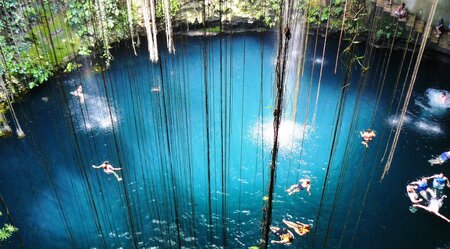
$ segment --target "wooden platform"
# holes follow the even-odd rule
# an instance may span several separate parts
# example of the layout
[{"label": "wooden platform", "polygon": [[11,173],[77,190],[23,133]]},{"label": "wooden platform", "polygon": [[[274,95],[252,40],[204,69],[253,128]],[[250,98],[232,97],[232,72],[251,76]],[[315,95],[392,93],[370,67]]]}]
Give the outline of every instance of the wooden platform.
[{"label": "wooden platform", "polygon": [[416,20],[414,27],[414,30],[417,32],[422,33],[424,32],[425,22],[422,20]]},{"label": "wooden platform", "polygon": [[416,19],[416,16],[414,15],[408,15],[406,23],[406,26],[410,27],[414,27]]}]

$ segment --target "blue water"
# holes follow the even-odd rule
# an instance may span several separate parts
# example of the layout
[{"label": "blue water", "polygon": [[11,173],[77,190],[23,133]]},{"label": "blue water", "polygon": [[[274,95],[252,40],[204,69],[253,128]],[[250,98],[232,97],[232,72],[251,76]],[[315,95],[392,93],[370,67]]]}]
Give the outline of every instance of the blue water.
[{"label": "blue water", "polygon": [[[271,156],[273,109],[275,91],[273,86],[276,57],[276,34],[248,33],[201,38],[180,36],[176,39],[177,55],[169,55],[161,48],[160,63],[151,65],[144,44],[136,58],[127,44],[120,44],[115,49],[111,68],[103,72],[94,72],[88,62],[76,72],[57,78],[33,92],[27,100],[14,106],[26,136],[22,141],[14,137],[0,140],[0,189],[19,232],[6,244],[7,248],[45,248],[201,248],[214,247],[245,248],[259,244]],[[449,175],[448,166],[429,167],[427,160],[448,148],[449,119],[444,110],[437,113],[427,110],[426,88],[449,89],[448,66],[425,57],[408,112],[411,121],[405,124],[389,174],[384,180],[380,179],[386,160],[382,161],[400,94],[407,66],[406,62],[396,92],[394,87],[403,51],[395,51],[390,62],[385,83],[380,75],[384,70],[383,63],[388,54],[385,50],[375,50],[367,81],[360,80],[360,69],[356,67],[346,83],[341,63],[337,75],[333,73],[337,42],[329,38],[317,107],[314,102],[317,94],[320,63],[314,62],[312,42],[315,37],[311,36],[300,86],[295,121],[293,117],[297,68],[295,50],[290,55],[282,124],[280,130],[280,154],[278,160],[273,215],[273,225],[282,226],[281,219],[296,220],[314,225],[312,232],[302,237],[297,235],[291,248],[450,248],[449,224],[421,210],[413,214],[408,211],[409,201],[405,193],[406,183],[419,177],[443,171]],[[105,160],[124,169],[118,173],[123,177],[123,182],[90,167]],[[284,190],[302,178],[310,178],[312,182],[311,197],[304,191],[289,197]],[[377,131],[377,136],[368,149],[362,147],[359,131],[370,127]],[[83,104],[70,94],[79,84],[83,85],[87,100]],[[450,217],[450,211],[445,203],[441,213]],[[323,41],[320,37],[317,55],[321,54]],[[438,125],[441,132],[429,132]],[[315,68],[310,89],[312,64]],[[10,222],[4,214],[1,221]]]}]

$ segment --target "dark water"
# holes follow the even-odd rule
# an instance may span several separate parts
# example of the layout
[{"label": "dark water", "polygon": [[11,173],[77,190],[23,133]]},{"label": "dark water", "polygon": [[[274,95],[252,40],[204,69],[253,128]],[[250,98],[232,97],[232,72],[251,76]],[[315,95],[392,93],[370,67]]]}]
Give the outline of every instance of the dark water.
[{"label": "dark water", "polygon": [[[20,140],[14,137],[0,140],[0,189],[16,225],[20,230],[4,247],[11,248],[77,248],[201,248],[214,247],[245,248],[258,244],[261,234],[260,228],[267,191],[271,148],[274,93],[275,34],[249,34],[196,38],[178,37],[176,56],[163,53],[159,64],[150,65],[144,44],[137,58],[126,45],[117,46],[110,69],[102,73],[95,73],[86,65],[66,77],[54,79],[15,107],[27,138]],[[313,58],[313,38],[311,35],[304,72],[300,84],[296,115],[293,120],[298,50],[290,53],[291,63],[288,68],[283,121],[280,130],[280,155],[278,161],[273,216],[273,225],[282,226],[282,218],[313,224],[313,231],[304,237],[297,236],[291,248],[450,248],[450,224],[422,210],[413,214],[408,211],[409,201],[405,193],[406,182],[441,171],[450,175],[447,166],[428,167],[427,159],[448,149],[449,118],[445,110],[430,109],[425,94],[427,88],[450,89],[449,65],[424,58],[408,112],[409,121],[405,124],[389,174],[379,182],[386,160],[382,160],[391,130],[410,57],[408,52],[397,88],[395,84],[401,63],[402,51],[393,51],[385,80],[383,78],[388,51],[375,50],[367,81],[361,80],[359,68],[355,67],[349,81],[345,83],[341,65],[337,74],[333,73],[337,42],[329,38],[318,102],[316,107],[320,61]],[[105,160],[121,168],[122,183],[90,166]],[[311,178],[312,184],[311,197],[304,191],[289,197],[284,190],[302,178]],[[377,130],[377,137],[366,150],[360,143],[359,131],[369,127]],[[81,83],[84,87],[86,102],[82,104],[70,94]],[[442,213],[450,217],[450,211],[445,201]],[[317,55],[321,55],[323,40],[319,39]],[[8,222],[6,215],[0,218]]]}]

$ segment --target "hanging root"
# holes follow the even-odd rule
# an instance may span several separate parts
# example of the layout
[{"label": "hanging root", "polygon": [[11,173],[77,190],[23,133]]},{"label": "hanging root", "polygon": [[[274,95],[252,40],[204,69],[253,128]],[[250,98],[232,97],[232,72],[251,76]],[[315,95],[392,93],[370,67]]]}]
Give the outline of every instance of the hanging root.
[{"label": "hanging root", "polygon": [[[16,131],[19,138],[23,138],[26,136],[25,135],[21,128],[12,104],[11,98],[12,94],[10,94],[7,87],[4,82],[2,77],[0,77],[0,89],[4,92],[6,100],[10,109],[13,120],[16,127]],[[12,131],[8,124],[7,124],[5,116],[1,114],[0,118],[2,118],[5,120],[4,125],[5,123],[3,130],[0,132],[6,131],[6,134],[10,134],[13,132]]]},{"label": "hanging root", "polygon": [[[155,9],[153,0],[149,0],[144,0],[143,6],[143,10],[144,24],[146,30],[147,36],[148,45],[148,49],[150,56],[150,61],[154,63],[156,63],[158,60],[157,42],[156,38],[157,32],[156,33],[155,14]],[[150,15],[151,13],[152,24],[151,26],[150,24]],[[150,1],[150,10],[149,7],[149,1]]]},{"label": "hanging root", "polygon": [[16,133],[19,139],[21,139],[25,138],[25,134],[22,130],[20,126],[16,129]]},{"label": "hanging root", "polygon": [[133,28],[132,11],[132,4],[131,0],[126,0],[127,5],[128,23],[129,23],[130,35],[132,43],[133,50],[135,55],[137,56],[136,47],[135,49],[134,32]]},{"label": "hanging root", "polygon": [[405,99],[401,114],[399,120],[395,135],[392,143],[390,152],[382,175],[380,180],[383,180],[386,175],[389,171],[395,151],[398,141],[402,127],[405,117],[407,109],[412,93],[423,54],[426,46],[427,40],[431,30],[431,26],[432,22],[436,9],[439,0],[434,0],[427,22],[426,28],[424,34],[418,54],[410,83]]},{"label": "hanging root", "polygon": [[173,39],[172,27],[170,11],[170,5],[169,0],[164,0],[164,8],[165,22],[166,32],[167,46],[169,53],[175,53],[175,51]]},{"label": "hanging root", "polygon": [[8,122],[5,115],[1,113],[0,114],[0,137],[3,136],[11,135],[12,134],[12,130],[8,123]]},{"label": "hanging root", "polygon": [[282,0],[280,4],[281,8],[280,17],[279,34],[276,70],[276,77],[275,81],[276,87],[276,95],[274,113],[273,112],[274,118],[273,124],[274,128],[274,140],[272,150],[272,156],[270,170],[270,178],[268,190],[268,198],[267,203],[264,208],[263,214],[262,231],[261,248],[267,248],[271,221],[272,219],[273,197],[276,175],[276,164],[278,153],[278,133],[281,121],[283,105],[285,72],[287,55],[287,49],[289,41],[289,31],[288,27],[286,30],[288,21],[284,17],[285,8],[289,8],[284,4],[284,0]]}]

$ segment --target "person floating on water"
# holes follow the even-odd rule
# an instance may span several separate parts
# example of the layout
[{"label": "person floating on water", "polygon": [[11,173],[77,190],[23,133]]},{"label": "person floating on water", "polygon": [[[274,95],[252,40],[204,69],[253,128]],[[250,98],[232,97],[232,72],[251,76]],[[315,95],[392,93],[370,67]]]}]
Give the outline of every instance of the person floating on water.
[{"label": "person floating on water", "polygon": [[450,160],[450,151],[445,151],[447,152],[443,152],[442,154],[435,158],[428,160],[428,161],[431,165],[432,166],[436,164],[440,164],[438,165],[445,163],[449,158]]},{"label": "person floating on water", "polygon": [[413,204],[416,204],[421,202],[424,200],[421,198],[419,198],[419,196],[416,191],[418,188],[418,186],[416,185],[407,185],[406,189],[407,191],[408,196]]},{"label": "person floating on water", "polygon": [[84,98],[85,100],[84,96],[83,89],[82,85],[79,85],[77,89],[74,91],[70,92],[71,95],[78,97],[80,101],[83,105],[84,102]]},{"label": "person floating on water", "polygon": [[291,186],[291,187],[286,190],[287,193],[288,191],[288,195],[291,195],[295,193],[299,192],[304,189],[311,195],[310,189],[311,187],[311,181],[308,179],[300,179],[299,182],[300,182],[299,184],[295,184]]},{"label": "person floating on water", "polygon": [[420,204],[413,204],[414,207],[421,208],[433,213],[439,217],[450,223],[450,219],[439,213],[439,209],[441,208],[443,203],[443,199],[447,197],[445,195],[440,198],[434,197],[430,200],[428,206],[424,206]]},{"label": "person floating on water", "polygon": [[360,131],[360,134],[362,138],[362,144],[365,145],[366,148],[368,148],[368,143],[373,140],[374,137],[376,137],[376,135],[375,131],[374,131],[369,128],[368,127],[367,131]]},{"label": "person floating on water", "polygon": [[448,97],[446,92],[445,91],[441,91],[440,94],[440,101],[442,104],[446,104],[448,100]]},{"label": "person floating on water", "polygon": [[297,221],[295,222],[288,221],[283,219],[283,223],[287,225],[289,228],[294,229],[295,232],[301,236],[302,236],[310,232],[311,230],[311,225],[305,224]]},{"label": "person floating on water", "polygon": [[279,241],[271,240],[271,243],[278,244],[284,244],[288,245],[292,243],[294,239],[294,236],[292,232],[285,228],[281,228],[273,226],[270,226],[271,231],[276,235],[278,236],[280,240]]},{"label": "person floating on water", "polygon": [[101,165],[97,166],[96,165],[92,165],[93,168],[98,169],[98,168],[102,168],[105,173],[108,174],[113,174],[116,178],[118,181],[122,181],[122,180],[115,171],[118,171],[123,169],[121,168],[114,168],[108,161],[104,161]]},{"label": "person floating on water", "polygon": [[426,177],[422,177],[420,180],[412,182],[408,185],[412,185],[415,184],[419,187],[417,187],[417,192],[419,192],[422,197],[426,200],[430,200],[427,194],[428,192],[432,198],[436,198],[436,194],[433,190],[428,187],[427,179],[429,179]]},{"label": "person floating on water", "polygon": [[427,179],[433,179],[433,187],[436,191],[439,197],[440,196],[441,196],[445,187],[446,186],[450,188],[450,183],[447,177],[442,173],[428,177]]}]

